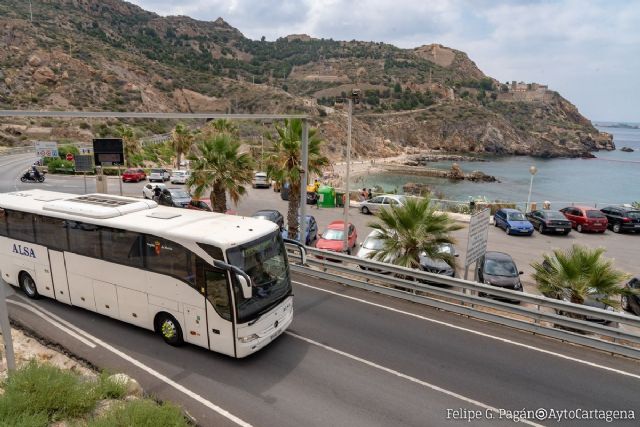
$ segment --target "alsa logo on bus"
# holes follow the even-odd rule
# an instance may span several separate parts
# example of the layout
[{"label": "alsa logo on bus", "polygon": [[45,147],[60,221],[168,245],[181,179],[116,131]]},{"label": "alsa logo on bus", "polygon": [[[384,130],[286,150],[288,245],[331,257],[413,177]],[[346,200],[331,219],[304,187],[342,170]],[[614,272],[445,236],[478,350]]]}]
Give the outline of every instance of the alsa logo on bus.
[{"label": "alsa logo on bus", "polygon": [[33,258],[37,258],[33,249],[28,247],[17,244],[13,244],[13,252],[21,255],[26,256]]}]

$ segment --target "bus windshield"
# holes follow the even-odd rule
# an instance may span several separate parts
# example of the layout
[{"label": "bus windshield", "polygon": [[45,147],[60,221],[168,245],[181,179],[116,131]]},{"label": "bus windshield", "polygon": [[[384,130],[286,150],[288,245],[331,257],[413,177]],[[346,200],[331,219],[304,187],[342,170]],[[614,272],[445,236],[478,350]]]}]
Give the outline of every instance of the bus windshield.
[{"label": "bus windshield", "polygon": [[254,286],[252,298],[246,300],[234,279],[234,290],[237,312],[238,323],[244,323],[257,317],[281,301],[291,293],[291,286],[285,248],[280,234],[276,232],[259,240],[227,250],[228,259],[231,264],[241,269],[250,276]]}]

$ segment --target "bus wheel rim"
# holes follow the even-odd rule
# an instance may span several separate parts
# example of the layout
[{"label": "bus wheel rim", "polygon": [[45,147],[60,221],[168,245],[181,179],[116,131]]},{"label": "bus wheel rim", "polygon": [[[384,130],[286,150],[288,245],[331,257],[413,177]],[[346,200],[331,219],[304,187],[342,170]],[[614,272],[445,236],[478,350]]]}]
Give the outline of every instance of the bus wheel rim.
[{"label": "bus wheel rim", "polygon": [[28,276],[27,275],[24,279],[24,285],[25,289],[29,295],[34,295],[35,293],[35,288],[36,290],[35,284],[32,279]]},{"label": "bus wheel rim", "polygon": [[162,325],[161,330],[162,328],[162,333],[165,338],[170,339],[174,338],[176,334],[176,330],[175,326],[171,320],[165,320]]}]

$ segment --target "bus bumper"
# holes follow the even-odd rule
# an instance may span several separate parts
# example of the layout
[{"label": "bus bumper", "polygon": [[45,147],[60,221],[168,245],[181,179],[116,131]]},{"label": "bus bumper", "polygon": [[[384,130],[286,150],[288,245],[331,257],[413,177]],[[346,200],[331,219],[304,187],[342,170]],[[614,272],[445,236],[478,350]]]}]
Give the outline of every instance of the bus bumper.
[{"label": "bus bumper", "polygon": [[259,321],[250,326],[246,324],[238,327],[236,347],[236,358],[242,358],[256,352],[266,346],[273,341],[285,331],[291,325],[293,318],[293,297],[288,297],[268,314],[263,316]]}]

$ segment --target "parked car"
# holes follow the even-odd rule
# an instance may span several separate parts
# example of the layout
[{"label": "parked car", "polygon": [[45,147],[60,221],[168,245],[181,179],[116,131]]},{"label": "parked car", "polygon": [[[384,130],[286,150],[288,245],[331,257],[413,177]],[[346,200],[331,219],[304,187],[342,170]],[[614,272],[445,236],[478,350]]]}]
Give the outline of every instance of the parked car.
[{"label": "parked car", "polygon": [[[478,275],[478,281],[485,284],[493,286],[522,292],[523,289],[520,277],[524,273],[518,270],[516,265],[511,256],[502,252],[487,251],[479,260]],[[505,299],[511,302],[519,303],[518,300]]]},{"label": "parked car", "polygon": [[608,225],[607,217],[596,208],[581,206],[572,206],[570,207],[566,207],[560,210],[571,223],[573,228],[580,233],[587,231],[593,231],[601,233],[604,233]]},{"label": "parked car", "polygon": [[347,249],[346,251],[343,250],[344,222],[345,221],[339,220],[331,222],[328,226],[326,230],[320,237],[316,243],[316,248],[336,252],[344,252],[350,255],[355,250],[357,238],[357,234],[355,226],[349,222],[348,226]]},{"label": "parked car", "polygon": [[504,229],[508,235],[520,234],[523,235],[532,235],[534,230],[533,226],[519,210],[504,208],[497,211],[494,216],[494,226]]},{"label": "parked car", "polygon": [[268,179],[267,174],[266,172],[256,172],[252,181],[252,187],[255,188],[268,188],[272,185]]},{"label": "parked car", "polygon": [[142,191],[143,193],[143,198],[148,199],[153,199],[155,188],[159,188],[161,192],[165,189],[167,188],[165,184],[153,184],[149,183],[144,186]]},{"label": "parked car", "polygon": [[625,231],[640,232],[640,210],[624,206],[616,207],[618,206],[609,206],[600,210],[606,216],[607,220],[608,226],[613,232],[618,233]]},{"label": "parked car", "polygon": [[158,201],[159,204],[167,206],[182,208],[186,208],[190,204],[191,200],[191,196],[184,190],[180,188],[164,188],[162,192]]},{"label": "parked car", "polygon": [[157,181],[162,182],[170,180],[171,174],[170,176],[170,172],[166,169],[160,168],[155,168],[151,170],[148,178],[150,182],[154,182]]},{"label": "parked car", "polygon": [[[429,257],[424,253],[420,255],[420,266],[424,271],[432,273],[439,274],[451,277],[455,277],[456,270],[455,265],[451,265],[445,261],[440,259],[433,259]],[[458,256],[453,245],[448,243],[439,245],[438,253],[449,254],[455,258]]]},{"label": "parked car", "polygon": [[[311,215],[306,215],[305,228],[305,244],[309,247],[318,237],[318,226],[315,217]],[[288,231],[285,227],[281,232],[282,238],[288,238]],[[294,240],[299,240],[297,235],[290,238]]]},{"label": "parked car", "polygon": [[190,171],[184,170],[176,170],[171,174],[170,181],[173,184],[186,184],[187,179],[190,177],[191,173]]},{"label": "parked car", "polygon": [[212,211],[210,199],[194,199],[192,198],[190,202],[186,207],[188,209],[194,210],[207,211],[211,212]]},{"label": "parked car", "polygon": [[374,197],[372,199],[361,202],[360,207],[360,211],[364,214],[377,213],[382,207],[398,207],[406,205],[406,197],[402,195],[395,195],[391,194],[389,195],[382,195]]},{"label": "parked car", "polygon": [[143,169],[139,169],[129,168],[122,174],[122,181],[125,182],[139,182],[145,180],[146,180],[147,176]]},{"label": "parked car", "polygon": [[627,311],[640,316],[640,275],[631,279],[625,286],[628,289],[632,290],[636,292],[636,294],[631,296],[623,295],[621,299],[622,306],[623,310]]},{"label": "parked car", "polygon": [[266,209],[264,210],[260,210],[255,213],[251,216],[255,218],[264,219],[273,222],[277,224],[280,230],[284,230],[284,218],[282,214],[276,210]]},{"label": "parked car", "polygon": [[559,211],[549,210],[536,210],[526,214],[526,217],[541,234],[547,233],[559,233],[565,235],[569,234],[572,228],[571,222]]},{"label": "parked car", "polygon": [[[381,232],[378,230],[372,230],[367,236],[364,241],[360,243],[360,247],[356,255],[358,258],[366,260],[373,260],[373,258],[370,258],[370,254],[378,250],[382,249],[383,245],[383,241],[379,239]],[[388,257],[384,257],[386,258],[380,262],[393,263],[394,259]],[[371,271],[387,274],[390,272],[377,269],[373,269],[372,267]],[[369,268],[363,267],[360,268],[367,270]]]}]

